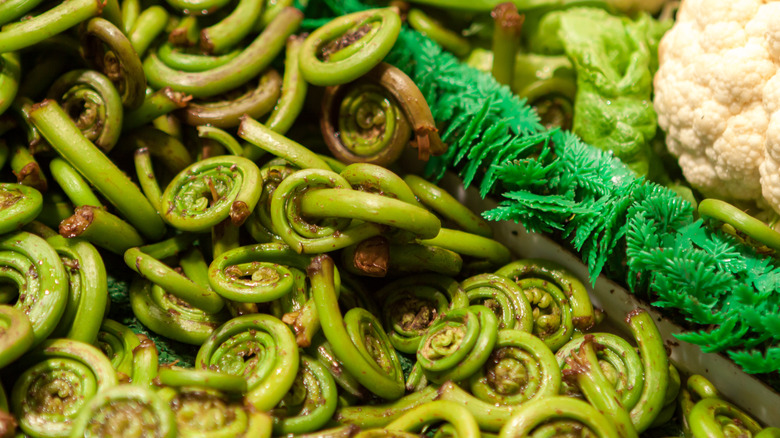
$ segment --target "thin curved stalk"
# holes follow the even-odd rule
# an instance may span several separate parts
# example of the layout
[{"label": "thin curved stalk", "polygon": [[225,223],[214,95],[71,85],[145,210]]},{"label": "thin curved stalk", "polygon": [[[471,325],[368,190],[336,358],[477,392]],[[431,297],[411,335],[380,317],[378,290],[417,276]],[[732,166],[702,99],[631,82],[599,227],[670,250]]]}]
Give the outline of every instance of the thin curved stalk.
[{"label": "thin curved stalk", "polygon": [[300,51],[304,38],[296,35],[293,35],[288,38],[286,45],[284,74],[281,95],[276,105],[265,123],[266,126],[273,131],[283,135],[291,128],[303,108],[308,86],[300,71]]},{"label": "thin curved stalk", "polygon": [[396,353],[375,317],[365,310],[358,308],[351,309],[343,318],[339,309],[335,287],[335,268],[332,259],[326,255],[318,255],[313,260],[307,271],[311,282],[312,294],[322,325],[322,329],[336,356],[346,369],[365,387],[382,398],[390,400],[400,398],[404,392],[403,374]]},{"label": "thin curved stalk", "polygon": [[165,230],[164,223],[155,210],[139,189],[118,167],[84,136],[58,104],[51,100],[46,100],[34,106],[30,113],[32,121],[51,145],[57,150],[59,154],[75,168],[95,187],[142,233],[151,240],[161,238]]},{"label": "thin curved stalk", "polygon": [[182,91],[197,97],[210,97],[234,89],[248,81],[266,68],[282,48],[287,37],[296,31],[302,20],[302,13],[295,8],[286,8],[241,54],[221,66],[202,72],[185,72],[177,71],[163,64],[155,53],[149,54],[144,63],[144,68],[148,81],[153,87],[160,88],[168,86],[177,91]]}]

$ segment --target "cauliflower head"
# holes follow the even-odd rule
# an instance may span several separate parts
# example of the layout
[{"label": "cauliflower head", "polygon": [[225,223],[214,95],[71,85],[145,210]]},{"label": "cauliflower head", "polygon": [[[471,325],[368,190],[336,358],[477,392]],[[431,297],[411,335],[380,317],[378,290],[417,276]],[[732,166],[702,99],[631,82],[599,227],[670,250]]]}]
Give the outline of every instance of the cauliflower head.
[{"label": "cauliflower head", "polygon": [[659,118],[659,125],[666,133],[668,150],[677,157],[687,180],[705,195],[729,200],[754,201],[763,208],[769,206],[780,214],[780,1],[762,0],[683,0],[675,24],[663,37],[659,46],[659,68],[654,78],[654,106]]}]

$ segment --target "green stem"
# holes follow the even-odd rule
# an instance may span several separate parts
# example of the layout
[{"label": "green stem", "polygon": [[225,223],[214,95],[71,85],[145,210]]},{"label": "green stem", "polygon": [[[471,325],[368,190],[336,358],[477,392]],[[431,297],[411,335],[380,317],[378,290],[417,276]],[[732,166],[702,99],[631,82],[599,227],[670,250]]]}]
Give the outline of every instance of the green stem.
[{"label": "green stem", "polygon": [[139,57],[142,57],[155,38],[163,32],[168,24],[169,16],[168,12],[162,6],[151,6],[140,13],[134,22],[131,30],[127,34],[132,45]]},{"label": "green stem", "polygon": [[12,146],[12,153],[10,163],[11,169],[16,177],[18,183],[24,185],[32,187],[41,192],[46,192],[48,188],[48,184],[46,176],[35,158],[27,147],[17,143]]},{"label": "green stem", "polygon": [[533,436],[533,430],[546,424],[554,424],[558,421],[566,421],[573,420],[579,423],[580,433],[588,432],[600,438],[615,438],[619,436],[615,428],[610,421],[595,408],[586,402],[572,398],[560,396],[553,396],[540,399],[532,400],[516,409],[514,415],[501,430],[498,438],[509,438],[521,436]]},{"label": "green stem", "polygon": [[59,186],[74,205],[78,207],[87,205],[99,208],[103,207],[102,203],[95,195],[89,185],[77,171],[69,164],[64,160],[60,158],[54,158],[50,163],[50,169],[52,176]]},{"label": "green stem", "polygon": [[[302,169],[307,169],[312,168],[326,170],[330,171],[330,166],[315,154],[303,146],[274,131],[262,124],[251,118],[247,117],[242,119],[237,135],[250,143],[260,149],[282,158]],[[260,156],[257,151],[250,150],[245,149],[245,156],[250,159],[256,160]]]},{"label": "green stem", "polygon": [[427,210],[415,206],[402,201],[384,196],[350,189],[328,188],[307,191],[300,199],[300,211],[303,216],[313,218],[345,218],[386,225],[411,232],[422,239],[431,238],[439,234],[441,224],[438,218]]},{"label": "green stem", "polygon": [[60,33],[90,18],[101,14],[105,4],[103,0],[69,0],[58,4],[45,12],[31,19],[22,21],[0,31],[0,53],[16,51],[36,44],[52,36]]},{"label": "green stem", "polygon": [[626,321],[638,345],[644,369],[644,381],[642,394],[636,405],[630,411],[631,418],[637,432],[641,433],[646,430],[661,411],[663,407],[669,380],[668,359],[663,339],[650,314],[646,311],[638,309],[627,315]]},{"label": "green stem", "polygon": [[485,261],[492,266],[500,266],[509,262],[512,258],[509,249],[504,245],[498,241],[475,234],[447,228],[441,228],[438,233],[434,237],[420,240],[421,244],[441,247],[456,252],[462,256]]},{"label": "green stem", "polygon": [[392,422],[408,411],[414,408],[436,400],[438,393],[437,389],[433,386],[428,386],[421,390],[405,396],[391,403],[375,405],[355,406],[347,406],[338,409],[333,417],[335,421],[341,424],[355,425],[365,429],[384,427]]},{"label": "green stem", "polygon": [[232,128],[238,126],[244,117],[259,118],[271,111],[279,98],[282,83],[282,79],[275,70],[269,69],[258,80],[258,86],[237,97],[219,101],[213,101],[201,102],[197,101],[189,103],[183,112],[183,119],[185,123],[195,126],[208,125],[220,128]]},{"label": "green stem", "polygon": [[141,192],[119,168],[84,136],[58,104],[51,100],[46,100],[32,108],[30,116],[34,124],[53,147],[96,188],[142,233],[150,239],[159,239],[165,231],[164,224],[154,208]]},{"label": "green stem", "polygon": [[182,49],[177,49],[170,43],[164,43],[157,48],[156,54],[160,62],[173,69],[185,72],[204,72],[221,66],[229,62],[240,55],[243,50],[237,49],[226,54],[217,56],[212,56],[195,53],[191,53]]},{"label": "green stem", "polygon": [[311,283],[312,295],[319,314],[323,332],[330,343],[335,355],[347,370],[365,387],[382,398],[393,400],[401,397],[404,392],[403,373],[397,356],[381,326],[369,312],[359,308],[352,308],[343,318],[339,309],[335,284],[335,267],[332,259],[326,255],[318,255],[313,260],[307,271]]},{"label": "green stem", "polygon": [[[157,257],[146,252],[146,247],[135,247],[125,250],[124,259],[128,267],[190,305],[203,310],[208,313],[217,313],[224,307],[224,301],[216,293],[195,283],[171,268],[159,260],[166,256]],[[163,241],[155,245],[163,245]]]},{"label": "green stem", "polygon": [[255,77],[268,66],[275,56],[283,47],[286,38],[296,31],[302,20],[302,13],[295,8],[286,8],[242,53],[227,63],[213,69],[203,72],[183,72],[172,69],[161,62],[155,53],[150,54],[144,63],[144,69],[150,84],[157,88],[168,86],[177,91],[182,91],[197,97],[210,97],[234,89]]},{"label": "green stem", "polygon": [[704,199],[699,203],[698,212],[701,217],[709,217],[723,222],[732,226],[741,233],[745,234],[754,240],[763,244],[776,251],[780,251],[780,234],[760,220],[753,217],[736,207],[726,202],[715,199]]},{"label": "green stem", "polygon": [[511,87],[514,77],[516,58],[520,43],[520,36],[525,17],[519,14],[515,5],[511,2],[506,2],[498,5],[494,8],[491,14],[494,20],[493,45],[493,58],[492,73],[497,82]]},{"label": "green stem", "polygon": [[152,93],[147,92],[143,103],[137,108],[124,112],[124,122],[122,126],[122,131],[128,131],[143,126],[157,118],[164,115],[187,106],[190,100],[190,96],[174,91],[169,87],[165,87]]},{"label": "green stem", "polygon": [[131,247],[143,245],[143,238],[133,226],[116,216],[101,208],[88,205],[77,207],[72,216],[62,221],[59,226],[59,231],[61,235],[67,238],[79,237],[95,245],[108,250],[116,254],[122,254]]},{"label": "green stem", "polygon": [[136,168],[136,172],[140,187],[146,197],[155,210],[159,212],[161,208],[162,198],[162,191],[155,175],[151,159],[151,155],[148,148],[143,147],[136,149],[134,156],[134,163]]},{"label": "green stem", "polygon": [[102,257],[96,248],[88,242],[77,239],[66,239],[52,230],[47,231],[55,234],[45,237],[47,241],[59,255],[65,268],[69,281],[69,296],[66,308],[52,336],[67,338],[89,343],[94,343],[104,316],[108,300],[107,279],[106,270]]},{"label": "green stem", "polygon": [[479,427],[475,419],[467,409],[461,405],[448,401],[439,400],[427,403],[409,410],[386,426],[386,430],[418,431],[426,425],[436,422],[444,421],[452,425],[456,431],[456,435],[460,438],[480,438],[480,434]]},{"label": "green stem", "polygon": [[219,128],[208,125],[200,125],[196,127],[199,138],[207,139],[215,141],[224,147],[230,154],[240,156],[244,152],[241,146],[238,142],[231,134]]},{"label": "green stem", "polygon": [[19,53],[11,52],[0,54],[0,60],[3,64],[0,67],[0,114],[4,113],[12,104],[18,92],[21,76],[21,69]]},{"label": "green stem", "polygon": [[155,343],[145,335],[141,334],[137,334],[139,341],[139,345],[133,349],[133,362],[131,383],[135,385],[150,388],[154,388],[155,380],[158,375],[159,356]]},{"label": "green stem", "polygon": [[465,57],[471,50],[471,45],[468,40],[443,26],[437,21],[430,17],[421,10],[416,8],[411,8],[407,14],[407,20],[410,27],[433,40],[445,49],[460,57]]},{"label": "green stem", "polygon": [[307,93],[308,86],[300,71],[300,52],[304,39],[304,37],[293,35],[288,38],[286,45],[284,73],[281,96],[265,124],[269,129],[282,135],[286,134],[301,113]]},{"label": "green stem", "polygon": [[489,223],[460,202],[445,190],[443,190],[432,183],[416,175],[410,175],[404,176],[404,180],[421,203],[443,217],[447,221],[451,221],[464,231],[487,238],[491,238],[493,233]]},{"label": "green stem", "polygon": [[263,9],[264,4],[264,0],[240,0],[230,14],[216,24],[201,30],[200,39],[200,46],[202,51],[206,53],[223,53],[232,48],[251,32]]},{"label": "green stem", "polygon": [[[383,230],[382,226],[371,223],[362,223],[346,228],[350,221],[345,219],[336,219],[318,224],[313,223],[305,220],[300,213],[299,198],[312,190],[324,190],[317,187],[327,187],[344,188],[349,186],[345,179],[334,172],[316,169],[305,169],[296,172],[282,180],[274,191],[271,200],[270,216],[274,231],[296,252],[311,253],[320,253],[340,249],[380,234]],[[408,204],[398,201],[405,208]]]}]

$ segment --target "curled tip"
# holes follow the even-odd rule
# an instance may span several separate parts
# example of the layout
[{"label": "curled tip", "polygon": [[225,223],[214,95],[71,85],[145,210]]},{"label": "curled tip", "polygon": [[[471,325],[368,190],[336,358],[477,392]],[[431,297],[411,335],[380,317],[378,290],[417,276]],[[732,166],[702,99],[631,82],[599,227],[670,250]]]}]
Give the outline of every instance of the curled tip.
[{"label": "curled tip", "polygon": [[250,216],[251,212],[248,205],[242,201],[236,201],[231,205],[231,209],[229,215],[231,219],[231,223],[236,226],[241,226],[246,220]]}]

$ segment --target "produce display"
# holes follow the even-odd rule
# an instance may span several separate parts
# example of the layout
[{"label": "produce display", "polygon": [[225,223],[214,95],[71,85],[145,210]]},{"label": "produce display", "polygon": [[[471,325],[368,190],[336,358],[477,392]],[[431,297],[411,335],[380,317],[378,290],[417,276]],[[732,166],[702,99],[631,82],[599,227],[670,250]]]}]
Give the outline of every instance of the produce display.
[{"label": "produce display", "polygon": [[[766,254],[780,242],[772,228],[721,200],[702,199],[694,216],[696,195],[663,167],[650,81],[659,65],[655,49],[672,23],[673,11],[660,2],[544,1],[519,2],[427,0],[410,4],[328,0],[305,2],[249,0],[67,1],[54,4],[23,1],[0,4],[0,163],[9,165],[0,184],[0,436],[248,436],[354,437],[685,436],[780,436],[779,424],[762,424],[729,401],[702,375],[680,375],[652,316],[641,308],[624,315],[628,332],[618,337],[591,300],[583,280],[554,260],[514,259],[507,245],[495,239],[489,220],[512,220],[569,242],[587,264],[593,281],[602,271],[622,280],[651,304],[676,309],[693,324],[707,324],[709,329],[676,335],[709,351],[724,351],[749,373],[778,373],[775,264]],[[475,212],[435,184],[448,169],[501,203],[494,210]],[[426,166],[422,174],[409,173],[400,161]]]}]

